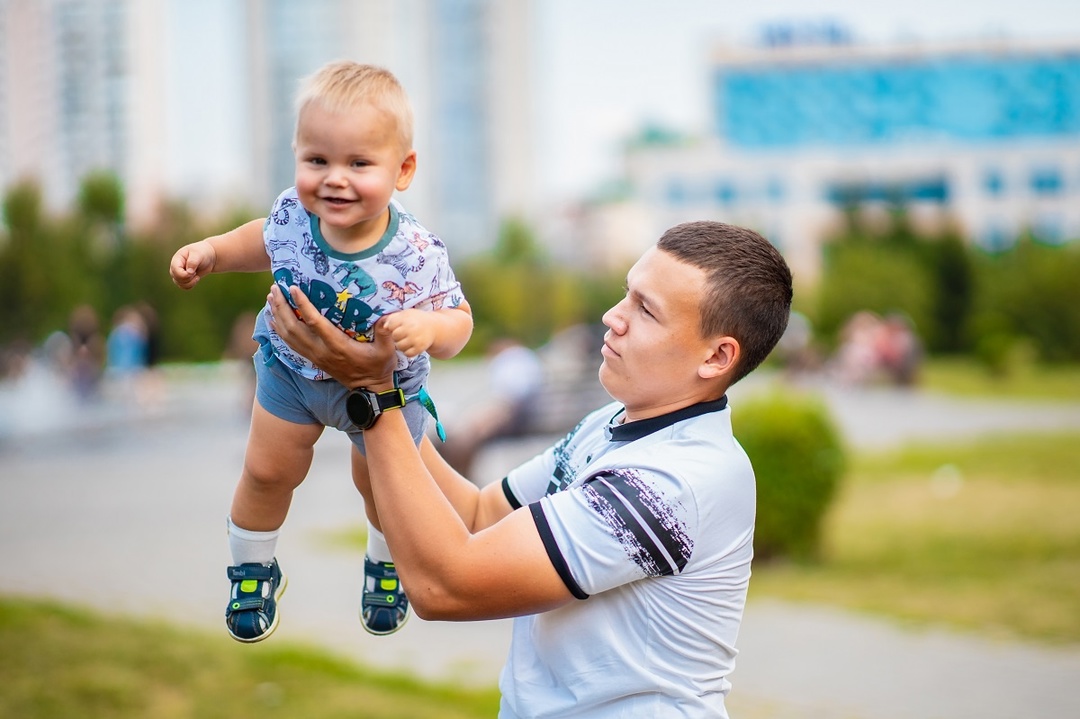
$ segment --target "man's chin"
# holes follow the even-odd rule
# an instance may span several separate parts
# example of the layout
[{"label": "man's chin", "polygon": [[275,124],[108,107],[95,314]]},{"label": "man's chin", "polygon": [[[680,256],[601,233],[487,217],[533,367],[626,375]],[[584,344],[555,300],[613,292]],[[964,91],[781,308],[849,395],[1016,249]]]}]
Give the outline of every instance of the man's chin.
[{"label": "man's chin", "polygon": [[610,372],[605,361],[601,363],[598,372],[598,378],[599,382],[603,388],[612,399],[619,401],[619,398],[614,390],[615,385],[612,381],[611,377],[607,376]]}]

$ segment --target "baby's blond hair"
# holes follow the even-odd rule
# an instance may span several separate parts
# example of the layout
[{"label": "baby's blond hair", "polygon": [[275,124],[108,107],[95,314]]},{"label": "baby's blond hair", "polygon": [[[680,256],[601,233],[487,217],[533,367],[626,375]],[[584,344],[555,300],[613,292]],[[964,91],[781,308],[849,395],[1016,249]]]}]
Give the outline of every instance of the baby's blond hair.
[{"label": "baby's blond hair", "polygon": [[381,67],[344,60],[329,63],[304,80],[296,100],[296,110],[298,119],[306,107],[316,102],[331,112],[346,112],[362,105],[374,105],[387,114],[395,124],[403,151],[411,151],[413,140],[413,112],[407,95],[396,77],[391,72]]}]

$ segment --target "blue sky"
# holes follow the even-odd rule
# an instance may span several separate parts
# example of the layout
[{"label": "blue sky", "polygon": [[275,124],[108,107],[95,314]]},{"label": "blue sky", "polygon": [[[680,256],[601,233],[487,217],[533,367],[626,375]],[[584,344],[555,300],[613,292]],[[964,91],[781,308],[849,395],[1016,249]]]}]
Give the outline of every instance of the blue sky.
[{"label": "blue sky", "polygon": [[742,46],[753,41],[764,24],[780,21],[813,22],[829,19],[845,24],[857,40],[872,43],[1006,38],[1018,40],[1072,40],[1080,48],[1080,0],[896,0],[886,3],[857,0],[755,0],[736,2],[717,0],[537,0],[539,38],[535,49],[538,74],[539,105],[536,114],[540,128],[535,146],[542,193],[550,197],[568,197],[591,189],[617,171],[619,141],[648,120],[694,133],[706,125],[708,49],[718,43]]}]

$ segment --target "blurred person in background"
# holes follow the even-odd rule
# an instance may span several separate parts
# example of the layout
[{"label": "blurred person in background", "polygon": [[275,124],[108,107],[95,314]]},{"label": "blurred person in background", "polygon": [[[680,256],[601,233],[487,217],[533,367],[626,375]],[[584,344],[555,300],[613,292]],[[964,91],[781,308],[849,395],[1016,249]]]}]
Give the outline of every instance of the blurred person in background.
[{"label": "blurred person in background", "polygon": [[526,436],[533,430],[533,422],[545,380],[543,363],[535,352],[512,338],[499,338],[489,346],[487,354],[485,392],[470,413],[440,447],[440,453],[462,475],[469,476],[478,453],[487,445],[496,440]]},{"label": "blurred person in background", "polygon": [[223,356],[225,360],[233,361],[237,363],[242,375],[243,391],[241,399],[241,411],[246,417],[250,418],[255,397],[256,379],[256,374],[254,362],[260,345],[251,335],[257,316],[255,312],[245,312],[238,315],[234,321],[230,331],[230,336]]},{"label": "blurred person in background", "polygon": [[106,350],[97,312],[90,305],[79,305],[73,309],[69,319],[68,333],[71,343],[71,360],[70,379],[73,390],[77,398],[82,401],[90,401],[97,398],[105,366]]},{"label": "blurred person in background", "polygon": [[139,381],[146,370],[147,354],[147,333],[146,322],[140,312],[128,303],[113,314],[111,328],[105,344],[105,374],[117,395],[123,399],[134,398],[139,401]]}]

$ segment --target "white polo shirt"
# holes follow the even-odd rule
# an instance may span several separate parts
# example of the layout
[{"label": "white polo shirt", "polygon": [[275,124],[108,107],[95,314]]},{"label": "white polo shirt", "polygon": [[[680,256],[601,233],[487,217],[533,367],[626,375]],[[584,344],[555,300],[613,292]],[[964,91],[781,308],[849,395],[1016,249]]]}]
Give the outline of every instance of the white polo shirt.
[{"label": "white polo shirt", "polygon": [[551,611],[515,619],[509,658],[500,679],[502,717],[727,717],[724,704],[736,655],[735,643],[744,608],[750,572],[755,511],[755,482],[750,462],[733,435],[726,397],[653,419],[621,424],[622,406],[614,403],[588,416],[561,442],[509,474],[502,486],[513,506],[529,506],[552,563],[572,593],[581,600]]}]

